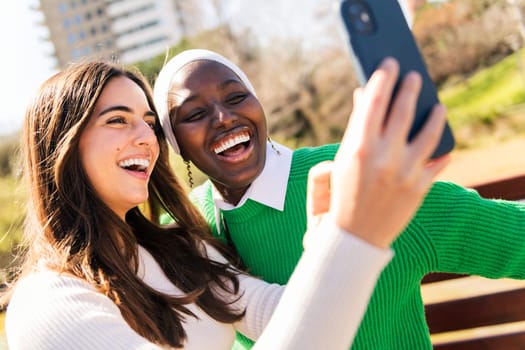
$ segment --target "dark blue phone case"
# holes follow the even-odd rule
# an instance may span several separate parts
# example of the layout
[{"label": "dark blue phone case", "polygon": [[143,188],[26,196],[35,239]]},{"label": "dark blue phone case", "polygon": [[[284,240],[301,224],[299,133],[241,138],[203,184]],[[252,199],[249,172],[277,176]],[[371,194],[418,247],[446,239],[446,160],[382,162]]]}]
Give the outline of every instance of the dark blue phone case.
[{"label": "dark blue phone case", "polygon": [[[344,26],[348,34],[351,52],[353,56],[353,62],[362,84],[366,82],[385,57],[395,57],[400,65],[400,79],[410,71],[416,71],[421,74],[423,81],[422,89],[418,100],[415,120],[409,134],[409,141],[417,134],[425,122],[433,106],[439,102],[436,88],[427,71],[425,63],[397,0],[342,0],[340,10]],[[454,147],[455,141],[448,123],[443,132],[440,143],[431,157],[435,158],[450,152]]]}]

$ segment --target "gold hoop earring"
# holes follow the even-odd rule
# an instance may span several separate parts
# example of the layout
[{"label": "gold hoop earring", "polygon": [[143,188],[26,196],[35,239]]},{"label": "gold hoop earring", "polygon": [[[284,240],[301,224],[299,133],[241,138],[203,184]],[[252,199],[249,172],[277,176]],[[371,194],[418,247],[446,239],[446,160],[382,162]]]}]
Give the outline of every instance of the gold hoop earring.
[{"label": "gold hoop earring", "polygon": [[191,188],[193,188],[194,183],[192,175],[191,166],[191,162],[188,160],[184,160],[184,162],[186,165],[187,174],[188,178],[189,186]]},{"label": "gold hoop earring", "polygon": [[278,156],[282,155],[281,154],[281,152],[276,148],[271,139],[268,135],[267,138],[267,139],[270,144],[272,149],[275,151]]}]

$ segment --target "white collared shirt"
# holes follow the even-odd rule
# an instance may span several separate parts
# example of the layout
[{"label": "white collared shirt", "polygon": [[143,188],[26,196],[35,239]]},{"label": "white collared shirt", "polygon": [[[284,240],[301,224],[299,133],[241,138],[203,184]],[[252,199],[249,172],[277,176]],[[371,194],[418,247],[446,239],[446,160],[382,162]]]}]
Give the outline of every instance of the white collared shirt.
[{"label": "white collared shirt", "polygon": [[233,205],[226,202],[218,190],[212,185],[212,194],[215,206],[215,217],[217,225],[217,230],[219,234],[221,229],[220,224],[221,220],[220,215],[220,210],[231,210],[240,207],[249,199],[253,200],[267,206],[283,212],[286,195],[287,187],[291,166],[293,151],[287,147],[272,141],[273,145],[279,152],[279,154],[272,148],[272,144],[267,141],[266,150],[266,161],[263,169],[261,173],[252,183],[237,205]]}]

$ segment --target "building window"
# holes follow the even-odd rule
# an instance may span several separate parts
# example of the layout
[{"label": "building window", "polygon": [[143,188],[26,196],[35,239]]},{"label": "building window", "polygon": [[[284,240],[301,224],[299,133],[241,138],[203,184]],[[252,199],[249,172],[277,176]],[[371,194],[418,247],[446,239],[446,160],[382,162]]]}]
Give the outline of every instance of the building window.
[{"label": "building window", "polygon": [[60,13],[65,13],[67,10],[67,5],[64,3],[60,3],[59,2],[58,7]]},{"label": "building window", "polygon": [[66,29],[70,28],[71,24],[69,19],[67,18],[66,17],[63,21],[63,25],[65,29]]},{"label": "building window", "polygon": [[68,44],[72,45],[73,44],[76,42],[76,38],[74,33],[68,33],[67,38]]},{"label": "building window", "polygon": [[80,31],[78,34],[80,40],[84,40],[86,38],[86,34],[85,31]]},{"label": "building window", "polygon": [[92,17],[92,16],[91,12],[87,12],[85,15],[85,17],[86,21],[90,21]]},{"label": "building window", "polygon": [[82,47],[77,47],[72,50],[72,54],[71,54],[73,59],[78,59],[84,56],[88,56],[92,51],[90,47],[86,46]]},{"label": "building window", "polygon": [[74,17],[74,22],[76,25],[80,24],[82,20],[81,21],[81,17],[80,14],[76,14]]},{"label": "building window", "polygon": [[159,21],[158,20],[154,20],[149,22],[143,23],[135,27],[129,28],[129,29],[118,34],[118,37],[121,37],[134,34],[135,33],[142,31],[142,30],[158,26],[159,25]]},{"label": "building window", "polygon": [[72,50],[72,54],[71,54],[73,59],[75,60],[81,57],[82,57],[82,52],[80,48],[76,48]]}]

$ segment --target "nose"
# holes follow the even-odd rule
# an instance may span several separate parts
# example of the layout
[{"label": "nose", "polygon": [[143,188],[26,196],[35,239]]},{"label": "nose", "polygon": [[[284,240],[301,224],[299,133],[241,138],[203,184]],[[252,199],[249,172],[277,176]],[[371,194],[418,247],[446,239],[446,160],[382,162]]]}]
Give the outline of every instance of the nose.
[{"label": "nose", "polygon": [[236,122],[237,118],[236,115],[222,105],[217,103],[214,106],[212,122],[212,126],[216,128],[227,127]]},{"label": "nose", "polygon": [[144,145],[148,146],[157,144],[158,141],[155,133],[151,126],[147,123],[146,122],[142,122],[137,124],[136,131],[136,135],[135,142],[140,145]]}]

